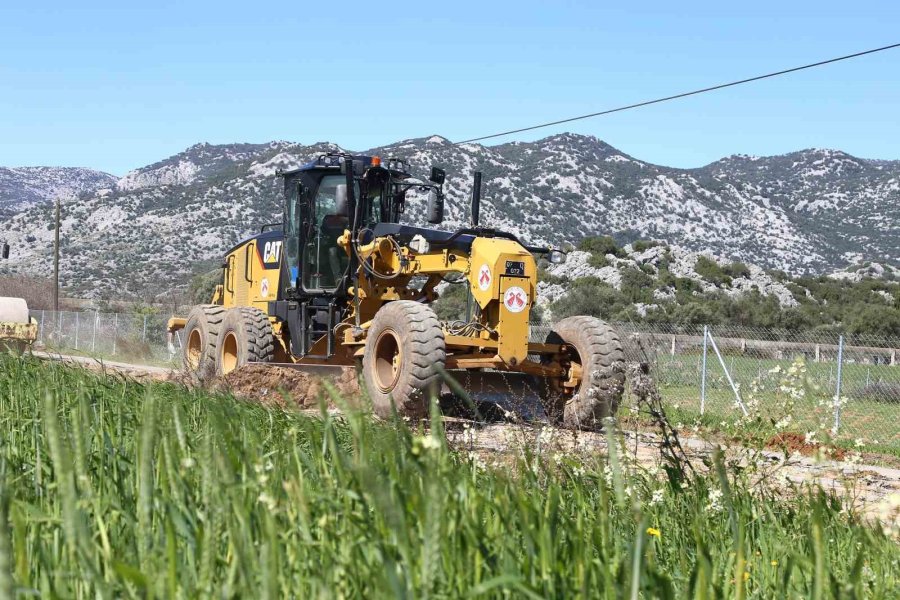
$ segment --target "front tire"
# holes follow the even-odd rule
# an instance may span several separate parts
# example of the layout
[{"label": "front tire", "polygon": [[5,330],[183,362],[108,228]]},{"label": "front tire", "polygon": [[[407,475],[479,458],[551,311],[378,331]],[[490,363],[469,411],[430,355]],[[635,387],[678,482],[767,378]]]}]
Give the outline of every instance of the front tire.
[{"label": "front tire", "polygon": [[546,340],[547,344],[565,344],[569,350],[566,354],[554,359],[569,367],[569,373],[577,376],[566,381],[559,379],[549,379],[541,386],[544,409],[551,421],[572,429],[597,429],[602,427],[604,419],[615,414],[624,392],[625,376],[625,355],[617,332],[605,322],[590,316],[573,316],[562,320],[553,326]]},{"label": "front tire", "polygon": [[389,302],[379,309],[368,332],[362,364],[365,383],[373,404],[374,412],[383,419],[391,416],[393,402],[399,415],[414,418],[421,418],[427,415],[427,394],[431,391],[437,392],[440,381],[439,369],[445,365],[446,350],[443,332],[434,311],[428,306],[412,301],[399,300]]},{"label": "front tire", "polygon": [[218,344],[219,334],[226,310],[222,305],[196,305],[189,313],[184,330],[184,338],[182,352],[182,362],[185,372],[195,376],[202,380],[212,376],[216,370],[216,348]]},{"label": "front tire", "polygon": [[219,376],[225,375],[246,364],[257,362],[262,363],[273,362],[275,347],[275,341],[271,323],[267,315],[259,309],[251,307],[230,308],[225,315],[220,335],[220,343],[217,349],[216,371]]}]

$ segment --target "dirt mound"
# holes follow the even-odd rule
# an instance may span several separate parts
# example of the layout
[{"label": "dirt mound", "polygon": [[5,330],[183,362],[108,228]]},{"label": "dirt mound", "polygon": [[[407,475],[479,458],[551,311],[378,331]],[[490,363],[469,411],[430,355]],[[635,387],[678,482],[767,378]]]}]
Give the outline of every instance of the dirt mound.
[{"label": "dirt mound", "polygon": [[814,456],[818,454],[820,450],[823,451],[826,457],[836,460],[844,460],[846,453],[844,449],[832,446],[828,446],[816,443],[807,442],[805,436],[801,434],[792,432],[783,432],[772,437],[767,441],[766,446],[771,448],[784,449],[789,453],[798,452],[805,456]]},{"label": "dirt mound", "polygon": [[357,381],[355,369],[347,368],[338,371],[319,374],[314,374],[290,368],[253,364],[244,366],[229,374],[219,381],[219,387],[229,390],[235,395],[259,401],[265,404],[283,406],[291,405],[304,407],[317,405],[321,396],[331,403],[327,394],[326,383],[332,385],[343,398],[350,402],[358,399],[360,390]]}]

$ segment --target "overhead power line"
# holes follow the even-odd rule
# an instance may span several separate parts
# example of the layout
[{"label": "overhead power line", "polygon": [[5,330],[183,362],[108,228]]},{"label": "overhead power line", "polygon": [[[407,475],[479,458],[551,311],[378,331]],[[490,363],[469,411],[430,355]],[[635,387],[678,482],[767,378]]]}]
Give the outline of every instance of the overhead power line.
[{"label": "overhead power line", "polygon": [[900,43],[890,45],[842,56],[796,67],[717,85],[664,97],[640,102],[592,113],[487,135],[461,141],[455,144],[461,144],[480,141],[538,129],[571,122],[605,115],[700,94],[761,80],[775,77],[851,59],[900,47]]}]

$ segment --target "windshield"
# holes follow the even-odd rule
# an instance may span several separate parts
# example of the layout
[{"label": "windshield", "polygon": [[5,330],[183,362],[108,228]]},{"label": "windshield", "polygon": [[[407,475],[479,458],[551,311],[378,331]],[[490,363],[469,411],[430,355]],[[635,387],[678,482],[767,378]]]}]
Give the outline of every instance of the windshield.
[{"label": "windshield", "polygon": [[[346,184],[346,177],[342,175],[325,175],[320,181],[310,209],[303,264],[303,287],[308,290],[335,289],[339,283],[348,265],[349,258],[345,251],[338,245],[337,240],[350,226],[349,216],[341,212],[347,208],[338,206],[338,187]],[[357,185],[356,194],[360,193]]]}]

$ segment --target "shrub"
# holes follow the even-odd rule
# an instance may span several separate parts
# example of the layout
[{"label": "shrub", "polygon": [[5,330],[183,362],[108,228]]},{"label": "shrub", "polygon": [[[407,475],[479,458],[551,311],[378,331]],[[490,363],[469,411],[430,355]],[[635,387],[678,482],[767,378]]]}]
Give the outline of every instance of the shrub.
[{"label": "shrub", "polygon": [[221,267],[210,271],[193,276],[190,281],[188,294],[191,302],[195,304],[199,304],[210,303],[216,286],[223,283],[223,273]]},{"label": "shrub", "polygon": [[731,277],[714,261],[704,256],[700,256],[695,264],[694,271],[706,280],[718,286],[731,283]]},{"label": "shrub", "polygon": [[662,243],[658,241],[654,240],[640,240],[633,242],[632,247],[634,252],[642,252],[648,249],[662,245]]},{"label": "shrub", "polygon": [[617,244],[611,236],[599,236],[584,238],[578,246],[579,250],[585,251],[604,256],[610,254],[620,258],[625,256],[624,251]]},{"label": "shrub", "polygon": [[748,266],[742,262],[736,261],[725,267],[723,270],[725,274],[732,278],[750,278],[750,270]]}]

